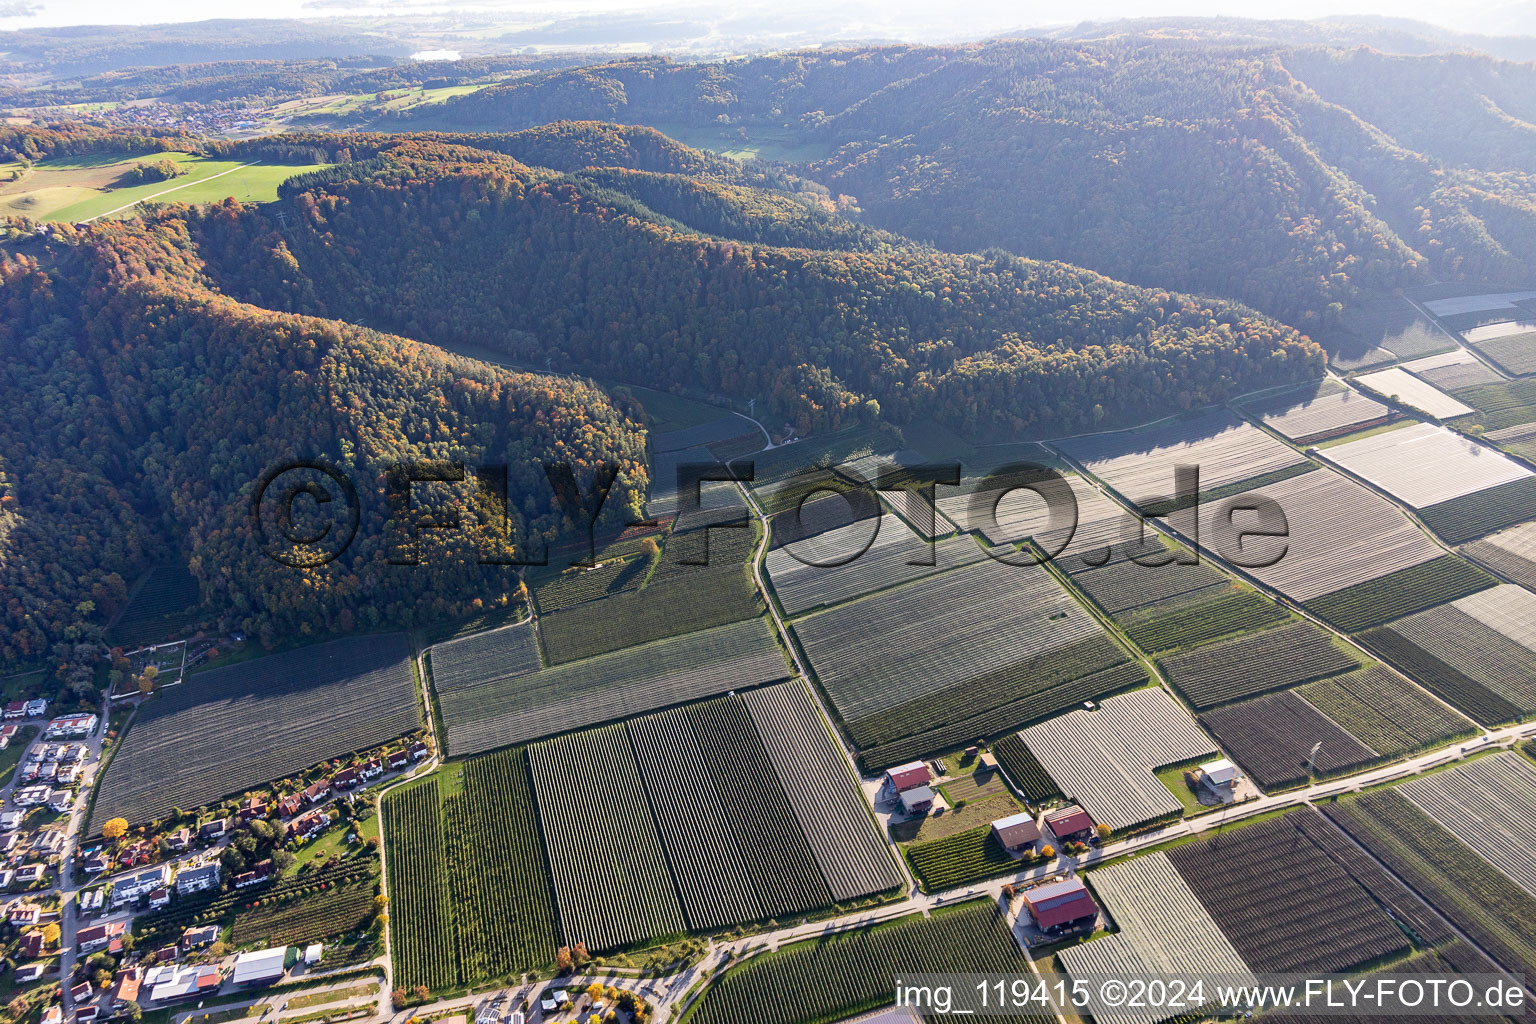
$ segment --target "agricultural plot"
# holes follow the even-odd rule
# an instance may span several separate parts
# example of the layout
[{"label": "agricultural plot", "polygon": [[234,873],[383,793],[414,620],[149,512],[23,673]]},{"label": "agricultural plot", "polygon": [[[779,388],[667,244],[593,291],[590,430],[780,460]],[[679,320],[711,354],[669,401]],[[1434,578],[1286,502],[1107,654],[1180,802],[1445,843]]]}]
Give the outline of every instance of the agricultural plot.
[{"label": "agricultural plot", "polygon": [[724,698],[690,706],[687,711],[701,747],[713,755],[705,763],[746,858],[750,881],[755,885],[762,908],[775,918],[824,906],[831,902],[830,890],[790,804],[788,794],[776,784],[771,759],[742,699]]},{"label": "agricultural plot", "polygon": [[1398,791],[1425,813],[1452,832],[1526,890],[1536,896],[1536,768],[1521,754],[1509,750],[1402,783]]},{"label": "agricultural plot", "polygon": [[[1252,975],[1248,966],[1163,852],[1154,852],[1086,873],[1085,879],[1115,922],[1117,933],[1061,950],[1057,958],[1070,977],[1128,977],[1165,974],[1197,974],[1222,977],[1238,984]],[[1094,1019],[1102,1024],[1154,1024],[1158,1016],[1137,1010],[1093,1007]]]},{"label": "agricultural plot", "polygon": [[860,524],[879,519],[882,513],[878,498],[868,490],[856,489],[810,497],[801,507],[774,515],[770,521],[770,549],[781,548],[821,534]]},{"label": "agricultural plot", "polygon": [[[930,972],[940,963],[946,970],[1027,977],[1030,965],[1013,938],[1006,919],[993,900],[977,900],[934,911],[931,917],[914,914],[883,923],[789,945],[749,958],[709,985],[683,1020],[693,1024],[823,1024],[891,1005],[894,999],[891,977]],[[1048,1017],[1017,1015],[999,1019],[1017,1024],[1046,1024]]]},{"label": "agricultural plot", "polygon": [[877,519],[863,521],[769,551],[765,562],[769,577],[782,609],[792,616],[987,559],[988,555],[970,536],[960,536],[932,544],[915,534],[895,515],[887,514]]},{"label": "agricultural plot", "polygon": [[1501,585],[1396,621],[1364,635],[1369,643],[1405,664],[1408,674],[1485,725],[1511,720],[1536,712],[1536,643],[1531,616],[1536,613],[1536,596],[1520,587]]},{"label": "agricultural plot", "polygon": [[483,684],[438,692],[439,704],[446,728],[448,749],[456,756],[465,756],[553,734],[784,678],[789,674],[783,654],[763,619],[751,619],[526,674],[497,678]]},{"label": "agricultural plot", "polygon": [[1145,822],[1182,813],[1182,805],[1154,775],[1155,768],[1217,754],[1216,745],[1167,692],[1159,688],[1148,688],[1104,698],[1095,711],[1079,709],[1021,731],[1023,741],[1067,797],[1082,806],[1095,821],[1120,832]]},{"label": "agricultural plot", "polygon": [[905,846],[905,854],[914,874],[926,892],[933,893],[953,889],[1019,869],[1019,862],[999,843],[989,823],[978,827],[944,837]]},{"label": "agricultural plot", "polygon": [[1476,327],[1463,332],[1463,337],[1482,354],[1511,376],[1523,376],[1536,372],[1536,324],[1528,320],[1519,320]]},{"label": "agricultural plot", "polygon": [[[1248,491],[1233,501],[1254,497],[1272,498],[1284,512],[1288,529],[1283,557],[1271,564],[1248,569],[1255,578],[1300,603],[1442,556],[1444,552],[1388,500],[1352,480],[1331,471],[1318,471]],[[1222,534],[1226,503],[1207,506],[1200,528],[1203,542],[1218,545]],[[1237,514],[1232,525],[1240,529],[1248,526],[1250,516]],[[1260,544],[1272,545],[1276,542],[1262,538]],[[1256,548],[1260,555],[1268,548]]]},{"label": "agricultural plot", "polygon": [[[655,824],[647,812],[647,800],[624,725],[612,725],[534,744],[527,751],[562,930],[567,944],[582,942],[595,953],[686,931],[686,925]],[[610,823],[610,827],[594,827],[594,822]]]},{"label": "agricultural plot", "polygon": [[686,709],[680,708],[633,720],[625,725],[653,808],[665,808],[655,819],[690,930],[710,930],[767,917],[752,886],[721,883],[724,878],[748,878],[745,859],[716,788],[699,768],[705,761]]},{"label": "agricultural plot", "polygon": [[199,585],[186,566],[178,564],[163,564],[152,567],[135,586],[125,607],[108,629],[109,642],[126,648],[166,642],[190,623],[192,611],[199,601]]},{"label": "agricultural plot", "polygon": [[1340,325],[1318,336],[1318,340],[1329,352],[1330,362],[1336,369],[1348,371],[1426,355],[1452,347],[1454,342],[1405,299],[1391,298],[1350,303],[1343,312]]},{"label": "agricultural plot", "polygon": [[1395,788],[1374,790],[1322,806],[1327,817],[1384,863],[1398,877],[1508,971],[1536,977],[1536,934],[1530,923],[1536,920],[1536,898],[1422,811]]},{"label": "agricultural plot", "polygon": [[1470,314],[1483,314],[1491,312],[1507,313],[1512,317],[1521,311],[1517,303],[1536,297],[1536,291],[1514,291],[1512,292],[1488,293],[1441,298],[1425,300],[1422,304],[1432,315],[1442,319]]},{"label": "agricultural plot", "polygon": [[301,771],[321,761],[375,746],[419,727],[421,722],[408,641],[403,633],[344,638],[207,671],[143,704],[101,779],[87,830],[93,833],[107,819],[121,816],[136,824],[160,817],[173,807],[192,808]]},{"label": "agricultural plot", "polygon": [[1043,566],[1007,566],[986,560],[801,618],[792,628],[856,745],[869,746],[962,720],[1129,660],[1125,652],[1106,635],[1098,622],[1067,595]]},{"label": "agricultural plot", "polygon": [[1524,379],[1513,381],[1505,381],[1462,390],[1457,397],[1478,409],[1477,421],[1493,436],[1510,428],[1536,422],[1536,380]]},{"label": "agricultural plot", "polygon": [[434,645],[428,654],[434,688],[440,693],[476,687],[499,682],[539,670],[541,666],[535,623],[529,620],[509,626]]},{"label": "agricultural plot", "polygon": [[1197,708],[1202,710],[1257,694],[1344,672],[1360,666],[1355,656],[1336,645],[1332,636],[1305,620],[1263,632],[1200,647],[1159,661],[1165,677]]},{"label": "agricultural plot", "polygon": [[1315,774],[1322,776],[1349,771],[1378,759],[1377,752],[1363,744],[1292,690],[1287,690],[1204,712],[1199,718],[1237,763],[1265,790],[1303,784],[1312,776],[1306,764],[1313,744],[1322,743],[1315,762]]},{"label": "agricultural plot", "polygon": [[1503,455],[1442,427],[1426,423],[1363,438],[1328,449],[1328,458],[1414,508],[1424,509],[1453,499],[1536,475]]},{"label": "agricultural plot", "polygon": [[1439,420],[1450,419],[1474,412],[1472,408],[1398,366],[1356,377],[1354,383],[1379,395],[1390,398]]},{"label": "agricultural plot", "polygon": [[1090,472],[1139,507],[1149,511],[1173,496],[1175,465],[1198,465],[1201,495],[1258,478],[1271,478],[1305,469],[1310,465],[1300,453],[1249,423],[1224,410],[1122,432],[1067,439],[1057,443],[1062,450],[1085,465]]},{"label": "agricultural plot", "polygon": [[1456,555],[1444,556],[1306,601],[1305,608],[1343,631],[1354,632],[1440,604],[1463,597],[1496,584],[1497,579]]},{"label": "agricultural plot", "polygon": [[874,427],[857,427],[829,434],[813,436],[758,453],[750,459],[754,466],[753,491],[760,492],[793,477],[818,469],[827,469],[884,451],[890,451],[893,446],[884,432]]},{"label": "agricultural plot", "polygon": [[1384,665],[1377,664],[1352,673],[1321,680],[1299,687],[1295,692],[1367,746],[1388,759],[1434,747],[1477,731],[1473,723]]},{"label": "agricultural plot", "polygon": [[1449,543],[1460,544],[1520,522],[1536,519],[1536,477],[1526,477],[1429,506],[1420,512],[1420,517],[1427,526]]},{"label": "agricultural plot", "polygon": [[599,565],[588,568],[570,568],[533,586],[534,600],[541,614],[548,614],[558,610],[634,589],[640,586],[650,568],[650,560],[636,553],[627,557],[608,557]]},{"label": "agricultural plot", "polygon": [[718,461],[708,448],[700,447],[666,452],[653,452],[650,457],[651,487],[645,507],[646,517],[653,519],[674,514],[679,510],[678,476],[679,468],[697,466],[719,468]]},{"label": "agricultural plot", "polygon": [[1113,615],[1185,595],[1209,594],[1229,583],[1229,579],[1203,561],[1187,561],[1187,549],[1179,548],[1176,557],[1137,560],[1123,559],[1093,568],[1062,566],[1069,571],[1073,583],[1106,612]]},{"label": "agricultural plot", "polygon": [[363,930],[379,910],[376,900],[378,875],[371,865],[367,871],[358,870],[362,877],[344,876],[325,881],[314,880],[312,886],[265,893],[257,908],[237,914],[229,939],[236,945],[258,944],[263,946],[305,944]]},{"label": "agricultural plot", "polygon": [[1330,378],[1324,379],[1244,404],[1244,408],[1271,429],[1300,445],[1375,425],[1386,420],[1391,411],[1388,407]]},{"label": "agricultural plot", "polygon": [[756,525],[744,523],[742,528],[698,529],[673,534],[666,542],[661,558],[642,589],[617,594],[541,616],[538,634],[550,666],[610,653],[620,648],[752,618],[762,614],[762,601],[746,566],[756,547]]},{"label": "agricultural plot", "polygon": [[709,421],[673,430],[652,433],[649,439],[654,452],[675,452],[697,447],[729,442],[744,436],[754,436],[758,439],[760,448],[767,440],[753,422],[734,413],[727,413]]},{"label": "agricultural plot", "polygon": [[1456,350],[1404,363],[1403,368],[1441,391],[1453,392],[1461,389],[1494,383],[1502,379],[1471,353],[1463,349]]},{"label": "agricultural plot", "polygon": [[390,924],[394,976],[399,986],[413,988],[422,984],[433,990],[454,985],[458,977],[456,946],[443,940],[453,933],[453,904],[449,894],[437,776],[431,776],[421,782],[389,793],[383,800],[381,810],[388,824],[383,828],[392,901]]},{"label": "agricultural plot", "polygon": [[1139,525],[1131,514],[1077,474],[1060,475],[1071,490],[1074,516],[1061,512],[1053,522],[1044,495],[1061,486],[1055,479],[1036,472],[1008,476],[1000,483],[983,478],[965,479],[958,488],[939,486],[938,509],[964,531],[976,533],[995,546],[1010,546],[1029,540],[1068,571],[1123,556],[1127,550],[1155,550],[1157,541],[1143,542],[1138,532]]},{"label": "agricultural plot", "polygon": [[[1319,857],[1310,842],[1299,842],[1298,825],[1311,811],[1305,808],[1171,848],[1167,857],[1243,959],[1256,973],[1342,972],[1410,948],[1407,938],[1366,889],[1334,862]],[[1284,892],[1276,892],[1279,880],[1284,880]]]},{"label": "agricultural plot", "polygon": [[888,849],[871,826],[868,807],[843,756],[803,686],[796,682],[749,691],[742,696],[784,793],[815,793],[815,799],[790,800],[792,807],[835,901],[841,902],[892,889],[902,882]]},{"label": "agricultural plot", "polygon": [[939,751],[949,750],[963,744],[979,742],[1004,730],[1012,730],[1094,699],[1142,686],[1148,681],[1148,673],[1137,661],[1124,661],[1111,667],[1042,689],[1038,689],[988,710],[950,721],[945,724],[866,749],[858,755],[860,763],[867,771],[878,771]]},{"label": "agricultural plot", "polygon": [[1484,433],[1483,438],[1493,443],[1503,451],[1528,461],[1536,461],[1536,424],[1527,423],[1495,431]]},{"label": "agricultural plot", "polygon": [[1536,591],[1536,522],[1528,522],[1508,528],[1465,546],[1461,550],[1470,557],[1482,562],[1520,585]]},{"label": "agricultural plot", "polygon": [[1218,585],[1115,616],[1116,622],[1142,651],[1153,655],[1195,646],[1238,633],[1253,632],[1288,618],[1290,614],[1277,603],[1253,590],[1233,585]]},{"label": "agricultural plot", "polygon": [[1010,733],[1000,738],[992,744],[992,751],[1002,769],[1018,791],[1031,804],[1039,805],[1054,799],[1062,799],[1062,793],[1054,780],[1024,742],[1019,733]]},{"label": "agricultural plot", "polygon": [[936,498],[931,501],[927,490],[915,487],[904,487],[882,492],[882,498],[891,511],[902,518],[912,530],[929,540],[955,532],[955,525],[938,511]]}]

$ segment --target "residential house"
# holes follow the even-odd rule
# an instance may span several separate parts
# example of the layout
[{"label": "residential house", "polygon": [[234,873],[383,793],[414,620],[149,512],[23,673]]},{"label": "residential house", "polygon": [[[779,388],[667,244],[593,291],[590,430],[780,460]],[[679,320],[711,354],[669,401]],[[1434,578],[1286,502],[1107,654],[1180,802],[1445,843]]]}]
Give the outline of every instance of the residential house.
[{"label": "residential house", "polygon": [[329,816],[324,810],[316,809],[308,812],[293,821],[290,827],[290,834],[301,840],[307,841],[324,832],[331,822]]},{"label": "residential house", "polygon": [[172,945],[164,946],[150,954],[149,960],[154,963],[159,964],[172,963],[177,960],[179,953],[179,947],[173,943]]},{"label": "residential house", "polygon": [[96,714],[76,714],[55,718],[48,725],[45,734],[47,739],[80,738],[88,736],[96,729],[99,720]]},{"label": "residential house", "polygon": [[302,809],[305,798],[300,794],[294,794],[282,798],[278,803],[278,811],[281,817],[290,818]]},{"label": "residential house", "polygon": [[94,990],[89,980],[85,980],[72,987],[70,991],[72,999],[77,1005],[82,1003],[91,998],[94,993]]},{"label": "residential house", "polygon": [[120,906],[169,885],[171,880],[171,868],[167,865],[161,864],[118,880],[113,887],[113,906]]},{"label": "residential house", "polygon": [[907,815],[919,815],[928,813],[932,808],[935,798],[935,792],[927,785],[919,785],[900,792],[898,799],[903,813]]},{"label": "residential house", "polygon": [[163,887],[150,892],[148,899],[148,906],[150,910],[162,909],[170,904],[170,887]]},{"label": "residential house", "polygon": [[19,731],[19,726],[13,723],[0,726],[0,739],[11,739],[15,737]]},{"label": "residential house", "polygon": [[1020,813],[993,821],[991,828],[1001,844],[1010,854],[1017,855],[1033,847],[1042,837],[1041,829],[1029,811]]},{"label": "residential house", "polygon": [[91,1003],[82,1006],[77,1004],[75,1012],[75,1024],[91,1024],[101,1015],[101,1008],[99,1004]]},{"label": "residential house", "polygon": [[99,888],[80,891],[76,901],[77,916],[86,917],[100,912],[104,904],[104,890]]},{"label": "residential house", "polygon": [[4,710],[4,718],[8,720],[25,718],[26,714],[26,701],[17,700],[6,703]]},{"label": "residential house", "polygon": [[411,760],[415,761],[419,761],[428,757],[430,752],[428,746],[423,742],[417,741],[410,746],[409,753]]},{"label": "residential house", "polygon": [[178,875],[176,881],[177,892],[182,895],[218,888],[220,877],[220,864],[216,861],[212,861],[199,867],[183,869]]},{"label": "residential house", "polygon": [[192,831],[190,827],[184,827],[167,835],[165,841],[169,850],[173,852],[183,852],[189,848],[192,837]]},{"label": "residential house", "polygon": [[1069,805],[1045,814],[1045,824],[1052,837],[1061,842],[1077,841],[1086,842],[1094,833],[1094,823],[1089,815],[1078,805]]},{"label": "residential house", "polygon": [[197,949],[211,945],[218,940],[219,930],[218,925],[208,925],[206,926],[186,929],[181,939],[181,945],[183,949]]},{"label": "residential house", "polygon": [[9,890],[15,883],[15,872],[8,868],[4,869],[0,869],[0,890]]},{"label": "residential house", "polygon": [[46,865],[41,863],[29,863],[16,870],[15,875],[15,881],[25,885],[33,885],[43,880],[46,876],[48,870]]},{"label": "residential house", "polygon": [[38,904],[18,901],[11,904],[8,913],[8,919],[13,925],[24,926],[37,924],[41,916],[41,908]]},{"label": "residential house", "polygon": [[12,810],[8,811],[0,812],[0,829],[16,829],[23,823],[25,816],[25,812],[18,810]]},{"label": "residential house", "polygon": [[[215,965],[183,965],[157,968],[146,977],[145,984],[152,984],[151,999],[158,1004],[201,998],[215,994],[221,985],[224,977]],[[165,972],[156,982],[157,972]]]},{"label": "residential house", "polygon": [[65,813],[70,809],[73,803],[73,793],[68,789],[53,789],[49,791],[47,803],[50,809],[56,813]]},{"label": "residential house", "polygon": [[19,832],[10,832],[0,839],[0,854],[7,855],[13,853],[20,844],[22,838]]},{"label": "residential house", "polygon": [[119,860],[121,865],[126,868],[149,863],[152,858],[152,849],[146,841],[137,841],[122,850],[119,854]]},{"label": "residential house", "polygon": [[[17,983],[29,983],[40,979],[46,971],[48,966],[46,963],[35,963],[17,967],[14,978]],[[49,1020],[46,1010],[43,1019],[45,1023]],[[55,1022],[59,1019],[56,1015]],[[57,1006],[49,1009],[57,1009]]]},{"label": "residential house", "polygon": [[368,780],[383,774],[384,770],[384,764],[381,758],[373,758],[359,766],[357,770],[361,779]]},{"label": "residential house", "polygon": [[928,786],[933,777],[929,768],[924,762],[915,761],[889,769],[886,773],[885,783],[895,795],[918,786]]},{"label": "residential house", "polygon": [[200,841],[215,841],[221,838],[227,833],[229,826],[229,820],[224,818],[218,818],[202,824],[199,828],[197,834]]},{"label": "residential house", "polygon": [[46,714],[48,706],[48,701],[44,699],[32,699],[25,702],[25,715],[28,717],[40,717]]},{"label": "residential house", "polygon": [[32,931],[23,936],[18,947],[20,954],[27,959],[36,959],[44,954],[44,939],[41,931]]},{"label": "residential house", "polygon": [[77,951],[82,954],[88,954],[108,947],[116,940],[120,941],[126,931],[127,923],[123,921],[111,921],[89,926],[76,932]]},{"label": "residential house", "polygon": [[326,780],[319,780],[308,787],[302,792],[306,801],[311,804],[317,803],[324,799],[330,793],[330,783]]},{"label": "residential house", "polygon": [[1059,934],[1082,927],[1091,926],[1098,916],[1098,907],[1082,881],[1076,877],[1026,890],[1023,894],[1025,903],[1040,930],[1050,934]]},{"label": "residential house", "polygon": [[390,770],[399,770],[404,768],[409,764],[410,756],[408,752],[404,749],[392,752],[387,755],[387,762]]},{"label": "residential house", "polygon": [[81,768],[74,765],[60,764],[54,774],[54,782],[66,785],[72,785],[80,778]]},{"label": "residential house", "polygon": [[338,789],[351,788],[359,784],[360,778],[357,768],[347,768],[334,774],[330,780],[332,787]]},{"label": "residential house", "polygon": [[118,1014],[126,1011],[128,1002],[137,1003],[142,982],[142,972],[137,966],[118,971],[114,977],[114,985],[110,996],[112,1012]]},{"label": "residential house", "polygon": [[39,806],[48,803],[50,795],[50,786],[27,786],[13,792],[12,800],[15,805],[21,808]]},{"label": "residential house", "polygon": [[241,802],[237,809],[237,815],[242,822],[247,822],[264,817],[268,814],[269,805],[263,798],[252,796]]},{"label": "residential house", "polygon": [[271,881],[275,874],[272,860],[268,859],[258,862],[251,870],[235,875],[233,882],[235,889],[242,889]]}]

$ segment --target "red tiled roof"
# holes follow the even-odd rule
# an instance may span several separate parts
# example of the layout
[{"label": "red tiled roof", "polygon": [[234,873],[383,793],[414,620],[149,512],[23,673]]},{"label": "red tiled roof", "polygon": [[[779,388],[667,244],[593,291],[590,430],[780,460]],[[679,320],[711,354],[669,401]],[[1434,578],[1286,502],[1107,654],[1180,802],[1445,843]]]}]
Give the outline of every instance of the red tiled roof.
[{"label": "red tiled roof", "polygon": [[1059,838],[1092,829],[1094,824],[1090,816],[1078,806],[1072,805],[1047,814],[1045,820],[1053,835]]}]

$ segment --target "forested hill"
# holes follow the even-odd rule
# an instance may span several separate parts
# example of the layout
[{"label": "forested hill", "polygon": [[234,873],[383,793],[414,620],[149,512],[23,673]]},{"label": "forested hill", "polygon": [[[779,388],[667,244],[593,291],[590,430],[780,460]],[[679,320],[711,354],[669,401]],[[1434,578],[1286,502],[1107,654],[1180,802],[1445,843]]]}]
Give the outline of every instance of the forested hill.
[{"label": "forested hill", "polygon": [[467,344],[500,349],[518,360],[654,386],[682,386],[748,400],[815,431],[874,416],[901,423],[932,416],[967,434],[1046,435],[1143,420],[1322,371],[1322,352],[1295,331],[1238,304],[1128,286],[1067,264],[1021,260],[1008,254],[959,255],[930,250],[848,226],[816,196],[795,197],[717,181],[612,169],[556,176],[492,152],[425,139],[395,139],[368,161],[334,167],[288,184],[284,205],[261,210],[214,209],[195,218],[192,229],[209,272],[224,290],[259,305],[351,320],[451,347]]},{"label": "forested hill", "polygon": [[685,64],[650,57],[533,75],[379,125],[505,131],[565,118],[597,118],[725,137],[788,141],[797,153],[822,152],[804,171],[835,193],[854,196],[866,222],[958,252],[995,247],[1029,257],[1072,262],[1132,283],[1233,297],[1308,330],[1326,327],[1362,289],[1379,292],[1436,278],[1528,282],[1536,250],[1536,67],[1469,55],[1411,57],[1254,43],[1228,46],[1132,37],[1092,42],[1017,40],[958,47],[887,47],[790,53],[721,63]]},{"label": "forested hill", "polygon": [[[210,288],[184,220],[170,213],[148,224],[103,222],[81,233],[61,225],[49,241],[31,240],[0,257],[0,389],[9,403],[0,423],[0,663],[45,664],[91,674],[103,623],[122,605],[129,584],[153,564],[188,564],[199,584],[207,621],[270,641],[467,615],[505,600],[518,584],[510,569],[477,565],[483,552],[505,550],[505,539],[535,553],[545,538],[570,534],[541,466],[546,461],[568,461],[585,487],[595,464],[616,461],[623,469],[604,512],[617,523],[636,518],[648,482],[638,410],[622,410],[590,383],[502,370],[351,324],[268,310],[237,301]],[[359,493],[361,521],[354,541],[339,559],[323,566],[292,568],[267,558],[255,540],[250,507],[260,474],[286,460],[324,458],[351,478]],[[400,536],[386,530],[385,469],[403,458],[508,465],[509,539],[495,520],[482,521],[462,491],[454,494],[473,541],[444,543],[419,567],[388,564]]]}]

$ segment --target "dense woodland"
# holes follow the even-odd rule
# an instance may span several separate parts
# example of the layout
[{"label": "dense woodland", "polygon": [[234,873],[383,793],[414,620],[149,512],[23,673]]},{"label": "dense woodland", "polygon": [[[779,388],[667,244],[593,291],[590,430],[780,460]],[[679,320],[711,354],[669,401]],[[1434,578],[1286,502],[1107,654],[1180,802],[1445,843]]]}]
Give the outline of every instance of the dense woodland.
[{"label": "dense woodland", "polygon": [[1021,40],[958,47],[891,47],[792,53],[708,65],[645,58],[528,76],[380,123],[478,130],[511,130],[559,119],[590,118],[786,136],[830,153],[807,170],[833,193],[856,197],[866,222],[955,251],[1003,250],[1079,264],[1120,280],[1235,298],[1310,331],[1324,329],[1358,296],[1450,277],[1516,281],[1536,257],[1536,147],[1529,125],[1536,80],[1534,68],[1478,56],[1386,56],[1376,52],[1136,39],[1085,43]]}]

